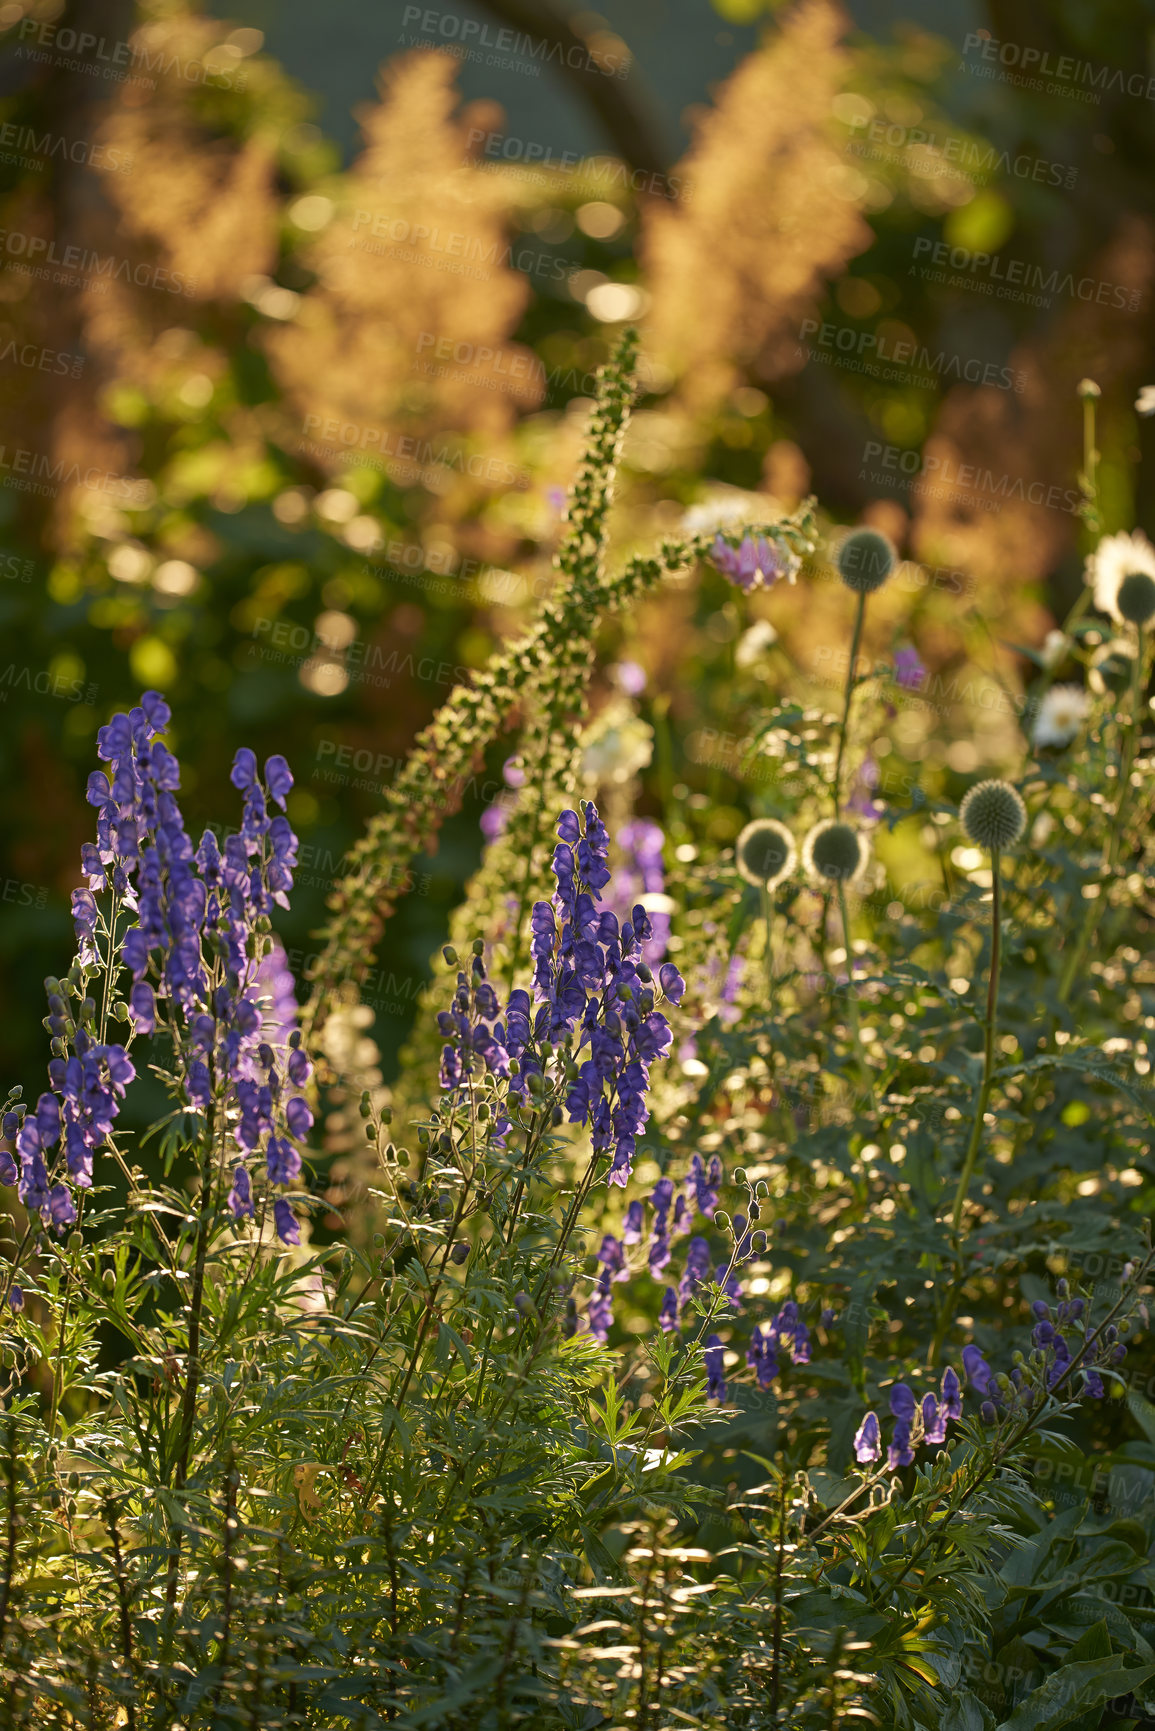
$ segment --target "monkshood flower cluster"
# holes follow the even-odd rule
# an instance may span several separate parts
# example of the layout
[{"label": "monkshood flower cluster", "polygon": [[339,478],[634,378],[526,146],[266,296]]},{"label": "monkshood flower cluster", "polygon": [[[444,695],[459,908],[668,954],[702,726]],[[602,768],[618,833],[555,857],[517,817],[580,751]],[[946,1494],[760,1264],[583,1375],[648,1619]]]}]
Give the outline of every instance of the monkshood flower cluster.
[{"label": "monkshood flower cluster", "polygon": [[[82,992],[89,975],[106,969],[112,990],[123,967],[133,978],[124,1014],[137,1038],[163,1031],[172,1040],[174,1083],[184,1106],[223,1127],[235,1151],[230,1207],[237,1220],[255,1215],[250,1161],[262,1159],[268,1186],[294,1184],[303,1164],[297,1147],[314,1121],[301,1091],[312,1072],[297,1029],[286,1027],[283,981],[278,1004],[261,976],[273,905],[287,907],[297,843],[284,811],[293,778],[283,757],[269,757],[262,782],[252,750],[238,750],[230,778],[245,802],[241,827],[221,844],[209,828],[194,851],[175,797],[181,779],[178,762],[161,738],[171,714],[161,695],[149,691],[129,714],[118,714],[98,733],[98,754],[108,767],[89,777],[87,798],[97,809],[96,842],[81,849],[86,885],[71,898],[79,953],[68,988],[49,980],[50,1087],[16,1131],[20,1173],[0,1165],[0,1178],[18,1181],[22,1204],[59,1229],[76,1219],[75,1191],[92,1187],[94,1155],[110,1136],[124,1091],[137,1073],[125,1046],[94,1038],[95,1003]],[[282,1242],[301,1242],[290,1200],[279,1194],[273,1201],[274,1226]],[[74,1019],[60,994],[67,988],[82,998]],[[60,1145],[50,1173],[45,1155]]]},{"label": "monkshood flower cluster", "polygon": [[[642,945],[654,937],[648,914],[638,905],[624,922],[598,903],[609,880],[609,834],[591,800],[576,811],[561,812],[552,871],[557,887],[552,902],[535,902],[531,915],[534,998],[521,986],[514,988],[504,1009],[487,977],[478,941],[468,975],[459,971],[453,1005],[437,1017],[442,1039],[440,1087],[451,1095],[465,1093],[471,1077],[483,1069],[506,1083],[506,1098],[521,1107],[542,1089],[561,1052],[571,1061],[565,1103],[570,1123],[590,1126],[594,1154],[609,1154],[608,1184],[628,1183],[639,1138],[647,1120],[650,1065],[669,1051],[674,1035],[656,1003],[679,1004],[687,985],[671,962],[663,963],[656,978],[642,956]],[[491,1133],[498,1138],[509,1132],[510,1119],[502,1112]],[[452,967],[458,958],[449,946],[444,954]],[[579,1067],[570,1055],[590,1052]]]},{"label": "monkshood flower cluster", "polygon": [[[642,957],[642,945],[654,936],[649,917],[639,904],[624,922],[598,903],[609,880],[609,836],[592,801],[560,815],[552,867],[556,888],[552,902],[535,902],[531,916],[535,1005],[526,989],[514,988],[503,1011],[478,952],[474,955],[470,978],[460,971],[453,1006],[438,1017],[443,1046],[440,1079],[443,1090],[461,1095],[480,1066],[507,1083],[507,1099],[521,1106],[543,1087],[560,1054],[590,1053],[579,1066],[572,1060],[565,1105],[570,1121],[590,1127],[594,1155],[609,1155],[607,1183],[624,1186],[630,1177],[638,1140],[647,1120],[650,1065],[667,1053],[673,1041],[669,1024],[655,1005],[662,999],[678,1005],[686,987],[676,967],[666,962],[655,976]],[[510,1121],[503,1115],[493,1129],[495,1137],[507,1133]],[[457,957],[446,949],[451,966]]]},{"label": "monkshood flower cluster", "polygon": [[[1059,1280],[1055,1307],[1037,1299],[1032,1306],[1034,1318],[1029,1356],[1016,1349],[1010,1373],[994,1372],[977,1346],[969,1344],[961,1351],[966,1385],[981,1399],[980,1416],[985,1424],[1003,1424],[1007,1419],[1022,1417],[1041,1404],[1049,1392],[1079,1372],[1082,1378],[1081,1395],[1101,1400],[1106,1395],[1101,1369],[1121,1363],[1127,1350],[1114,1323],[1083,1332],[1074,1349],[1066,1334],[1084,1318],[1084,1299],[1070,1296],[1068,1282]],[[910,1388],[900,1383],[891,1388],[889,1404],[894,1424],[887,1456],[887,1470],[911,1464],[918,1444],[941,1444],[946,1438],[946,1422],[962,1418],[963,1383],[955,1369],[949,1366],[942,1377],[940,1401],[928,1392],[919,1403]],[[868,1411],[855,1437],[856,1456],[861,1465],[878,1460],[883,1449],[878,1415]]]}]

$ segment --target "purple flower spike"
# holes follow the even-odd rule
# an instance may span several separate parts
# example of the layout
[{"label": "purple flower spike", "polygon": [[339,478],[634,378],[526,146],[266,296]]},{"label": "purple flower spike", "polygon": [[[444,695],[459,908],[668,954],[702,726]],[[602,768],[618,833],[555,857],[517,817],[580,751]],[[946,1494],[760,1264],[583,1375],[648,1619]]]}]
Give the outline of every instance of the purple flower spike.
[{"label": "purple flower spike", "polygon": [[865,1415],[854,1439],[854,1445],[857,1459],[860,1464],[871,1463],[879,1459],[881,1452],[881,1436],[878,1418],[873,1411],[868,1411]]}]

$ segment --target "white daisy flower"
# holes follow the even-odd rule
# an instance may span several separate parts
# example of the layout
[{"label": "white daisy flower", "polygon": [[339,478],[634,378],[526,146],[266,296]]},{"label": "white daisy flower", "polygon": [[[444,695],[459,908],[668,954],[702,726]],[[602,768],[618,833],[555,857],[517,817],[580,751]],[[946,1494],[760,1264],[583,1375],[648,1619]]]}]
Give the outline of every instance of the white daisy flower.
[{"label": "white daisy flower", "polygon": [[1065,746],[1073,740],[1087,716],[1090,705],[1089,695],[1083,687],[1072,684],[1060,684],[1052,687],[1043,697],[1032,731],[1032,743],[1036,748]]},{"label": "white daisy flower", "polygon": [[1155,385],[1144,385],[1140,390],[1134,405],[1137,412],[1143,416],[1155,415]]},{"label": "white daisy flower", "polygon": [[1119,590],[1125,578],[1134,573],[1143,573],[1155,580],[1155,550],[1142,531],[1122,532],[1103,537],[1094,552],[1086,558],[1084,577],[1087,584],[1093,587],[1095,607],[1121,622],[1124,617],[1118,606]]}]

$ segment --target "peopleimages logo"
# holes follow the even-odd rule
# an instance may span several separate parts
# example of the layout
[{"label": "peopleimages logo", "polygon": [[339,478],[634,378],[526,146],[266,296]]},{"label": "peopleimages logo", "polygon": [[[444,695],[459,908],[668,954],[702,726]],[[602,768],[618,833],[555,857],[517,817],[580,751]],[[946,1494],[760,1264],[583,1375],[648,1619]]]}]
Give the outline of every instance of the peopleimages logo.
[{"label": "peopleimages logo", "polygon": [[1064,91],[1085,94],[1086,100],[1098,102],[1103,93],[1117,93],[1155,101],[1155,77],[1141,72],[1127,73],[1120,69],[1081,60],[1069,55],[1056,55],[1039,47],[998,40],[983,31],[965,35],[963,51],[964,63],[971,58],[992,65],[989,73],[984,65],[966,65],[964,69],[984,76],[1002,78],[1021,87],[1057,93]]},{"label": "peopleimages logo", "polygon": [[1047,185],[1073,188],[1078,178],[1079,168],[1022,153],[1015,154],[959,135],[939,135],[924,129],[875,118],[851,121],[851,132],[864,135],[849,139],[846,152],[873,159],[900,160],[907,154],[919,160],[919,172],[925,177],[929,159],[941,174],[963,171],[970,180],[984,182],[998,174]]},{"label": "peopleimages logo", "polygon": [[1060,272],[1058,268],[1049,271],[1020,259],[1009,259],[1000,254],[974,250],[920,236],[913,244],[912,259],[927,258],[932,264],[975,279],[974,287],[989,292],[992,285],[1003,285],[1021,291],[1017,298],[1036,298],[1049,306],[1051,297],[1057,295],[1131,311],[1138,310],[1142,298],[1141,291],[1090,277],[1076,278],[1072,272]]},{"label": "peopleimages logo", "polygon": [[1015,501],[1076,514],[1080,508],[1081,498],[1076,489],[1007,473],[1000,474],[979,464],[962,462],[953,458],[868,440],[863,449],[863,463],[880,462],[882,470],[896,476],[893,483],[875,469],[868,476],[875,485],[898,484],[898,476],[908,477],[915,483],[913,490],[920,499],[939,498],[948,499],[969,495],[981,504],[984,494],[990,502],[981,507],[997,513],[1005,502]]},{"label": "peopleimages logo", "polygon": [[627,53],[594,50],[579,44],[564,46],[505,27],[492,31],[490,25],[475,19],[409,4],[405,9],[402,22],[403,31],[415,26],[415,34],[433,37],[445,43],[456,43],[473,57],[477,49],[489,50],[496,55],[523,59],[534,64],[529,68],[536,75],[540,65],[564,66],[570,70],[595,72],[609,77],[626,78],[633,58]]},{"label": "peopleimages logo", "polygon": [[[916,340],[805,319],[801,324],[799,337],[806,359],[843,366],[881,378],[908,377],[912,383],[933,387],[939,380],[950,379],[1022,392],[1026,383],[1025,375],[1011,368],[944,350],[934,350]],[[809,338],[816,337],[816,346],[809,346]]]}]

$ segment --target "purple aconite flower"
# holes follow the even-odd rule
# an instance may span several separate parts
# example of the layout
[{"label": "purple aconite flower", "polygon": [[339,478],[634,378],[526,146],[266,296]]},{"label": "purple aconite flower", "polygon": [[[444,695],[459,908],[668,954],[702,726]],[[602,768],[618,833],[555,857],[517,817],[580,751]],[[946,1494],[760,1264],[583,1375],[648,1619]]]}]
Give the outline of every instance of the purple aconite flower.
[{"label": "purple aconite flower", "polygon": [[977,1347],[971,1343],[963,1348],[962,1355],[964,1370],[970,1385],[981,1395],[988,1395],[993,1389],[993,1373]]},{"label": "purple aconite flower", "polygon": [[290,1204],[284,1197],[277,1196],[274,1202],[274,1217],[276,1233],[283,1243],[293,1246],[300,1245],[300,1233],[299,1226]]},{"label": "purple aconite flower", "polygon": [[944,1406],[940,1407],[934,1395],[929,1393],[923,1397],[921,1405],[925,1441],[929,1444],[937,1444],[946,1441],[946,1427],[948,1415]]},{"label": "purple aconite flower", "polygon": [[867,1411],[855,1436],[854,1445],[857,1459],[860,1464],[871,1463],[879,1459],[881,1452],[881,1433],[878,1419],[874,1411]]},{"label": "purple aconite flower", "polygon": [[942,1414],[948,1420],[959,1420],[962,1415],[962,1397],[961,1386],[957,1372],[951,1367],[947,1367],[942,1377],[941,1388]]},{"label": "purple aconite flower", "polygon": [[706,1339],[703,1353],[704,1363],[707,1374],[707,1399],[726,1400],[726,1385],[724,1377],[724,1346],[717,1334],[710,1334]]},{"label": "purple aconite flower", "polygon": [[[180,784],[180,766],[160,735],[170,722],[169,708],[157,692],[146,692],[137,708],[114,716],[98,733],[98,753],[107,768],[89,776],[87,798],[96,809],[96,841],[82,847],[82,866],[87,886],[72,893],[78,957],[67,987],[49,980],[52,1088],[18,1132],[19,1172],[0,1161],[0,1179],[16,1177],[24,1205],[58,1230],[77,1218],[73,1190],[92,1186],[94,1157],[110,1136],[137,1068],[124,1045],[96,1042],[83,1015],[72,1016],[60,994],[113,959],[100,953],[116,924],[97,904],[97,895],[113,895],[117,911],[136,916],[123,935],[118,960],[133,978],[126,993],[133,1041],[163,1028],[173,1036],[183,1100],[191,1110],[214,1116],[244,1156],[264,1154],[270,1182],[292,1182],[300,1172],[300,1158],[284,1131],[301,1140],[313,1123],[308,1106],[288,1089],[303,1087],[312,1072],[296,1031],[297,1010],[283,951],[269,958],[269,914],[275,905],[287,906],[298,842],[284,815],[269,816],[269,801],[283,808],[293,779],[282,756],[269,758],[262,784],[255,754],[245,746],[237,752],[230,778],[244,798],[241,828],[221,845],[210,830],[194,850],[175,796]],[[248,1167],[238,1166],[229,1200],[236,1216],[254,1211]]]}]

